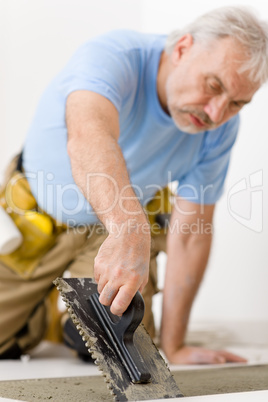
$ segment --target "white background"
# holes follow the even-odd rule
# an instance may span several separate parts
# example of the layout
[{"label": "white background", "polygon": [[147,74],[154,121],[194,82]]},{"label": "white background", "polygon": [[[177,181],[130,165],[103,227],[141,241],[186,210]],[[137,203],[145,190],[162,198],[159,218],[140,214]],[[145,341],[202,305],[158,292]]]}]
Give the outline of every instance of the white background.
[{"label": "white background", "polygon": [[[57,73],[79,45],[94,35],[116,28],[129,28],[147,32],[156,32],[167,33],[189,22],[195,17],[217,6],[234,4],[226,1],[208,1],[188,0],[184,2],[177,0],[100,0],[96,2],[87,0],[0,0],[0,123],[1,127],[0,172],[2,172],[10,157],[21,148],[37,103],[43,90],[53,76]],[[234,149],[224,195],[218,205],[215,220],[215,236],[209,266],[201,289],[195,303],[192,316],[193,320],[239,321],[268,320],[268,277],[267,260],[268,237],[267,220],[268,216],[267,183],[268,160],[266,156],[267,144],[267,110],[268,90],[266,86],[258,92],[251,104],[245,107],[241,114],[242,122],[239,138]],[[250,188],[235,195],[230,199],[233,217],[228,209],[228,197],[233,186],[245,179],[247,184],[251,174],[260,171],[263,175],[263,185],[255,188],[256,199],[251,198]],[[264,18],[268,18],[268,4],[260,0],[237,2],[235,3],[252,6]],[[239,214],[244,224],[236,220]],[[264,226],[260,231],[260,222]]]}]

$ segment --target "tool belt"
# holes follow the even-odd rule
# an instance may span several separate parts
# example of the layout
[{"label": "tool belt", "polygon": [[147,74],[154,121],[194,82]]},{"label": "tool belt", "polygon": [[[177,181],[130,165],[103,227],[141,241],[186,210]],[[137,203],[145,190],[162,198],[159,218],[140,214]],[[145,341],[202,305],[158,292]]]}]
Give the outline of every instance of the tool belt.
[{"label": "tool belt", "polygon": [[154,197],[145,207],[145,211],[148,217],[151,229],[151,235],[153,236],[167,233],[170,218],[173,206],[173,201],[174,195],[168,186],[157,192]]},{"label": "tool belt", "polygon": [[57,236],[66,229],[63,225],[58,225],[55,220],[39,208],[35,199],[31,192],[29,184],[25,176],[20,168],[21,158],[16,157],[13,162],[13,171],[8,173],[5,185],[0,190],[0,204],[6,211],[12,219],[23,236],[23,241],[19,248],[7,255],[0,255],[0,261],[10,268],[19,275],[26,278],[30,277],[47,251],[52,248],[55,243]]}]

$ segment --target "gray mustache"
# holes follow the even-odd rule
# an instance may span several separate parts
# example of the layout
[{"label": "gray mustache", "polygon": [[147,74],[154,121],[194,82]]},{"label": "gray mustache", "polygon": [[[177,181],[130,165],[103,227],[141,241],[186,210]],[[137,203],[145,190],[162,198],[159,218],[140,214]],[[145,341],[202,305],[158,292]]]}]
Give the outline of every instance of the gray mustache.
[{"label": "gray mustache", "polygon": [[188,113],[192,114],[198,118],[206,124],[211,125],[215,124],[213,122],[205,112],[203,112],[192,110],[180,110],[184,113]]}]

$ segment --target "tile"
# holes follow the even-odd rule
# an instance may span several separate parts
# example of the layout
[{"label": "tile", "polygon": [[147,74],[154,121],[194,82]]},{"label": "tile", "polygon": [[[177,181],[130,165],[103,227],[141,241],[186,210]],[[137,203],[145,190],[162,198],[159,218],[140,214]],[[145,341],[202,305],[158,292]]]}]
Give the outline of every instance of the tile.
[{"label": "tile", "polygon": [[[268,391],[255,391],[253,392],[252,392],[225,394],[216,395],[202,396],[189,397],[183,398],[183,401],[192,402],[254,402],[267,402],[268,400]],[[182,398],[173,398],[172,401],[177,401],[182,402]],[[163,398],[158,400],[154,400],[153,402],[163,402]]]},{"label": "tile", "polygon": [[47,342],[44,342],[34,350],[31,354],[24,356],[19,360],[10,360],[0,361],[0,381],[9,380],[31,379],[42,378],[51,378],[77,376],[92,376],[99,375],[99,371],[96,365],[90,363],[86,363],[77,358],[70,350],[63,345],[58,345]]},{"label": "tile", "polygon": [[13,402],[22,402],[14,399],[2,398],[0,396],[0,402],[8,402],[12,401]]}]

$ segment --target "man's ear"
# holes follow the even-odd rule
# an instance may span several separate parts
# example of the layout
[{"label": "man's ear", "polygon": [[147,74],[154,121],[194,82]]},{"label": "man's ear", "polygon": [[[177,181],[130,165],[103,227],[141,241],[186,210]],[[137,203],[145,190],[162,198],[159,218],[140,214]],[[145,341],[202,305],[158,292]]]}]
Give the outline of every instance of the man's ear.
[{"label": "man's ear", "polygon": [[191,34],[185,34],[179,39],[174,47],[171,57],[173,64],[175,64],[176,65],[179,61],[184,53],[190,49],[194,42]]}]

